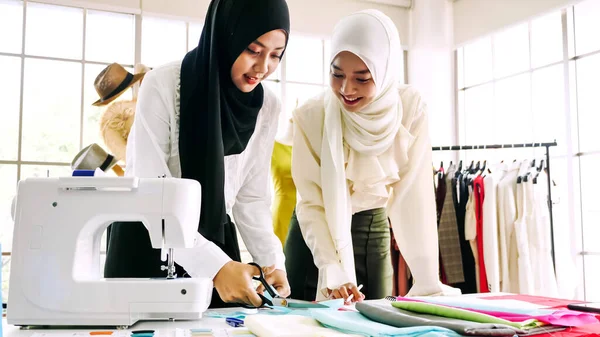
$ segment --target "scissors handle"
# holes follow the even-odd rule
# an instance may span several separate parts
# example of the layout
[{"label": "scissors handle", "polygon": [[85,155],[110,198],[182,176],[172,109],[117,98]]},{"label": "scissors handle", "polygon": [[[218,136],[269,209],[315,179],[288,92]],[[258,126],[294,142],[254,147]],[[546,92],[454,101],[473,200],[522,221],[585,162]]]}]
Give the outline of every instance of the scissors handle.
[{"label": "scissors handle", "polygon": [[[279,295],[276,291],[266,280],[261,266],[254,262],[248,264],[254,266],[259,270],[259,275],[251,277],[255,280],[260,281],[263,286],[268,293],[273,298],[279,297]],[[251,309],[268,306],[273,306],[273,302],[262,294],[258,294],[262,301],[261,305],[258,307],[244,303],[237,303],[242,307],[246,308]]]},{"label": "scissors handle", "polygon": [[281,297],[280,296],[277,291],[273,288],[273,286],[269,284],[266,280],[261,266],[254,262],[251,262],[248,264],[257,267],[259,271],[259,276],[253,276],[253,279],[261,282],[262,285],[272,298],[279,297]]}]

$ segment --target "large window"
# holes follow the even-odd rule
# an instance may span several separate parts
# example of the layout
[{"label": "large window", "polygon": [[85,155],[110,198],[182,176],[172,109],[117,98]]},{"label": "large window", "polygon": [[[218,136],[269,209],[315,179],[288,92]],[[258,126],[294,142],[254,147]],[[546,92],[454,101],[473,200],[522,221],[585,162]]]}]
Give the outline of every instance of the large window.
[{"label": "large window", "polygon": [[[557,261],[564,258],[576,261],[581,276],[569,278],[578,286],[576,296],[591,301],[600,301],[600,246],[596,240],[600,235],[600,196],[596,193],[600,186],[596,173],[600,160],[600,137],[596,126],[600,124],[598,112],[600,108],[600,40],[596,37],[600,26],[600,0],[588,0],[569,8],[542,16],[472,42],[457,49],[457,95],[459,122],[459,141],[464,144],[523,143],[557,141],[559,146],[551,149],[552,158],[551,173],[556,186],[553,191],[555,247],[557,262],[558,281],[569,282],[568,269]],[[496,160],[518,158],[541,159],[544,152],[529,150],[502,150],[492,154],[486,151],[485,155]],[[463,153],[463,159],[476,160],[483,153]]]},{"label": "large window", "polygon": [[[197,45],[202,27],[201,23],[161,19],[131,14],[13,0],[0,0],[0,98],[2,102],[0,132],[0,239],[2,245],[2,273],[3,303],[7,300],[13,226],[10,209],[19,179],[36,176],[62,176],[70,174],[70,163],[77,152],[83,147],[95,142],[104,146],[99,133],[98,122],[104,108],[90,105],[99,98],[92,84],[97,76],[109,63],[118,62],[132,73],[134,63],[147,62],[147,66],[155,66],[182,58],[186,51]],[[124,100],[133,98],[130,89],[117,99]],[[141,26],[141,31],[136,33],[136,26]]]}]

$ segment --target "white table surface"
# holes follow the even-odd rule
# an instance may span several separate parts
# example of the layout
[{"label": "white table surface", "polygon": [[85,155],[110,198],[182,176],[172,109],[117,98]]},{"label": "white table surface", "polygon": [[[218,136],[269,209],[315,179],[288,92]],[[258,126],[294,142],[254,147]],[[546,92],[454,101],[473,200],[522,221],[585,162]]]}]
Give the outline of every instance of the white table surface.
[{"label": "white table surface", "polygon": [[[90,331],[99,330],[105,331],[112,330],[116,332],[120,331],[145,330],[155,330],[155,336],[160,337],[178,337],[175,332],[179,329],[212,329],[216,332],[214,336],[227,336],[234,335],[226,333],[234,330],[231,326],[227,325],[224,318],[220,318],[204,317],[199,320],[177,321],[172,322],[164,321],[146,321],[138,322],[126,330],[119,330],[100,327],[96,329],[87,327],[84,329],[75,328],[71,329],[55,329],[51,328],[29,329],[22,329],[17,326],[9,325],[5,317],[2,320],[2,333],[1,337],[29,337],[36,333],[43,333],[49,335],[66,336],[65,334],[75,335],[76,336],[80,333],[88,334]],[[235,307],[231,309],[219,309],[210,311],[222,313],[238,311]],[[238,334],[248,330],[244,328],[235,329]],[[109,337],[111,336],[100,336],[93,337]]]}]

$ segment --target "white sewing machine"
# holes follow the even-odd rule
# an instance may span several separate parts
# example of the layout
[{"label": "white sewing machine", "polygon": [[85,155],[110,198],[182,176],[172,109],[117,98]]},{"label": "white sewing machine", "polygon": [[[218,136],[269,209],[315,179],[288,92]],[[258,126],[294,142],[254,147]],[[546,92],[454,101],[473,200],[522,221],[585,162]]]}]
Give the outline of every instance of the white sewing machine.
[{"label": "white sewing machine", "polygon": [[[177,278],[174,274],[173,248],[193,248],[200,214],[201,186],[194,180],[169,178],[99,177],[63,177],[57,178],[30,178],[21,181],[18,187],[7,315],[8,324],[21,325],[129,326],[140,320],[199,319],[210,303],[213,285],[211,279]],[[142,221],[148,229],[153,247],[169,251],[166,278],[137,278],[105,279],[100,268],[100,240],[107,226],[114,221]]]}]

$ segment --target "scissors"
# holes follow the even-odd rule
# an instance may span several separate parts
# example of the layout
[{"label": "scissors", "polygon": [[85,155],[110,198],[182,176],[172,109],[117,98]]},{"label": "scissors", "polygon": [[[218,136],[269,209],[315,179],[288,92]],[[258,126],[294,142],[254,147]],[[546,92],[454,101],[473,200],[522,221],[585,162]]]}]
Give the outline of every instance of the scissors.
[{"label": "scissors", "polygon": [[259,270],[259,276],[253,276],[253,279],[260,282],[264,287],[268,294],[270,295],[271,299],[268,298],[262,294],[258,294],[262,300],[261,306],[257,307],[243,303],[237,303],[244,308],[252,309],[266,307],[271,307],[269,308],[278,307],[303,308],[328,308],[328,306],[318,303],[300,300],[290,299],[282,297],[272,285],[268,283],[264,275],[262,267],[254,262],[248,264],[254,266]]}]

